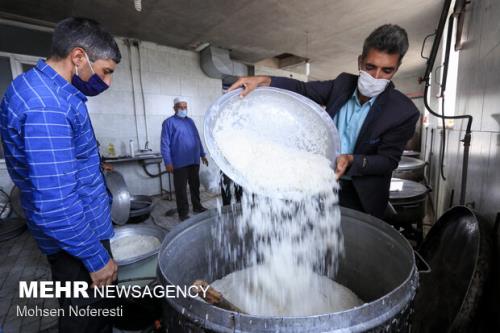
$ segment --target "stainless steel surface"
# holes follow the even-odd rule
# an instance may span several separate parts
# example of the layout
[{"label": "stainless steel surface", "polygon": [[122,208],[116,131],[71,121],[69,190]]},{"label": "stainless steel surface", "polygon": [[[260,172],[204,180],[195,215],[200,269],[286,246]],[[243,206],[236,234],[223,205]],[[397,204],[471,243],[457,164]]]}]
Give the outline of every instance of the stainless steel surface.
[{"label": "stainless steel surface", "polygon": [[16,186],[13,186],[10,193],[10,199],[12,208],[16,214],[18,216],[24,219],[25,217],[24,211],[22,207],[21,200],[21,193],[20,189]]},{"label": "stainless steel surface", "polygon": [[113,222],[119,225],[123,225],[128,221],[129,217],[130,210],[131,204],[131,197],[126,184],[121,174],[115,171],[105,172],[106,185],[112,195],[111,216]]},{"label": "stainless steel surface", "polygon": [[414,181],[403,179],[392,178],[390,182],[399,181],[403,182],[403,191],[389,191],[389,201],[396,211],[396,215],[387,216],[384,220],[398,227],[403,227],[407,228],[411,226],[411,224],[416,224],[419,239],[423,237],[422,222],[426,212],[426,199],[429,189],[422,184]]},{"label": "stainless steel surface", "polygon": [[[156,237],[161,243],[166,235],[166,230],[154,225],[128,225],[114,228],[115,235],[110,241],[111,245],[118,240],[124,237],[129,236],[141,235],[150,236]],[[115,260],[118,266],[129,265],[140,261],[155,255],[158,253],[159,249],[148,252],[144,254],[122,260]]]},{"label": "stainless steel surface", "polygon": [[254,131],[274,142],[291,147],[310,150],[310,151],[327,157],[334,166],[339,147],[339,139],[337,131],[331,118],[320,106],[311,100],[301,95],[281,89],[261,86],[243,99],[239,98],[240,89],[224,94],[211,106],[205,115],[204,130],[205,142],[210,155],[222,171],[243,188],[253,188],[254,192],[280,197],[281,193],[270,193],[268,189],[256,188],[251,180],[247,179],[241,170],[237,170],[227,161],[214,137],[214,130],[220,125],[219,121],[230,113],[237,114],[240,104],[246,107],[253,106],[273,106],[274,119],[280,119],[279,123],[270,123],[268,118],[262,117],[258,119],[245,117],[235,120],[233,124],[235,129],[242,128]]},{"label": "stainless steel surface", "polygon": [[153,201],[151,196],[143,195],[132,195],[131,200],[130,217],[134,217],[149,214],[151,211],[153,207]]},{"label": "stainless steel surface", "polygon": [[403,156],[418,158],[419,158],[420,154],[420,152],[412,150],[404,150],[403,152]]},{"label": "stainless steel surface", "polygon": [[403,182],[403,187],[401,191],[389,191],[389,197],[390,201],[407,200],[418,200],[424,198],[429,191],[429,190],[426,186],[422,184],[417,182],[404,179],[392,178],[391,182]]},{"label": "stainless steel surface", "polygon": [[0,191],[0,219],[4,219],[8,218],[12,211],[12,206],[10,202],[10,198],[7,193],[2,191],[1,193]]},{"label": "stainless steel surface", "polygon": [[[360,307],[341,312],[309,317],[261,317],[226,311],[195,299],[187,298],[167,299],[171,307],[190,321],[206,329],[217,332],[348,332],[360,332],[370,330],[394,329],[396,325],[403,324],[399,315],[408,311],[418,283],[418,274],[412,249],[409,243],[393,227],[373,217],[348,209],[342,209],[342,224],[345,246],[345,256],[341,261],[336,280],[350,288],[366,303]],[[162,245],[159,255],[158,275],[162,283],[182,286],[189,285],[196,279],[204,279],[211,281],[222,277],[212,273],[209,268],[209,250],[212,244],[211,231],[212,224],[217,223],[217,212],[212,210],[196,216],[173,229],[166,237]],[[225,263],[222,258],[217,258],[213,267],[225,268]],[[225,209],[224,212],[230,219],[233,214],[238,214],[238,210]]]},{"label": "stainless steel surface", "polygon": [[[415,313],[412,328],[415,332],[423,333],[444,332],[488,332],[499,331],[492,328],[486,329],[477,329],[481,321],[477,316],[481,310],[491,315],[484,302],[485,289],[487,281],[491,279],[493,248],[492,229],[490,224],[478,217],[468,208],[461,206],[455,206],[440,217],[433,226],[419,249],[419,253],[431,265],[432,271],[428,274],[422,275],[420,287],[415,299]],[[484,309],[480,308],[480,303],[484,303]]]},{"label": "stainless steel surface", "polygon": [[406,156],[402,156],[400,161],[396,170],[394,170],[392,176],[396,178],[406,179],[416,181],[423,181],[424,177],[425,162],[419,159],[411,157]]}]

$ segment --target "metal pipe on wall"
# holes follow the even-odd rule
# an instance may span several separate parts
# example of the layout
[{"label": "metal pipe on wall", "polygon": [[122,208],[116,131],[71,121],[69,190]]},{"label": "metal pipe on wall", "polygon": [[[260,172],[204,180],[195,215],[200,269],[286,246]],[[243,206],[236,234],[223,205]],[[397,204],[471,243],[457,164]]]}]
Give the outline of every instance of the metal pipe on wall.
[{"label": "metal pipe on wall", "polygon": [[136,100],[135,93],[134,77],[132,61],[132,52],[130,44],[131,43],[129,39],[125,39],[124,41],[127,47],[127,49],[129,57],[129,68],[131,75],[131,81],[132,97],[133,103],[134,119],[136,134],[136,139],[139,146],[140,143],[139,138],[139,134],[137,116]]},{"label": "metal pipe on wall", "polygon": [[[435,61],[448,15],[451,4],[451,0],[445,0],[437,29],[429,58],[428,59],[425,74],[422,80],[425,84],[424,95],[424,104],[427,110],[433,115],[443,120],[446,119],[467,119],[467,123],[466,132],[463,139],[461,141],[464,145],[464,155],[462,165],[462,177],[460,199],[459,204],[464,205],[465,201],[467,181],[468,165],[469,151],[471,139],[471,127],[473,119],[472,115],[446,116],[444,114],[444,109],[442,115],[432,110],[429,104],[428,97],[428,92],[430,85],[430,75],[433,69]],[[459,11],[461,12],[466,4],[464,1],[458,1],[454,9],[453,17],[455,12]],[[462,9],[458,7],[462,5]]]}]

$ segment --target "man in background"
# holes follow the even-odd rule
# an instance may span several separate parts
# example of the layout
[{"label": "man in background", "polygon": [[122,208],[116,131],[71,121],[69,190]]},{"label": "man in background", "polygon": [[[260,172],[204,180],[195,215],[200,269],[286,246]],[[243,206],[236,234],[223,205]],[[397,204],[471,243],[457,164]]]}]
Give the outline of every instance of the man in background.
[{"label": "man in background", "polygon": [[[35,67],[17,77],[10,85],[0,106],[0,129],[8,172],[14,183],[21,191],[21,201],[29,228],[42,252],[47,255],[54,281],[86,281],[96,287],[112,284],[117,279],[117,266],[112,259],[109,240],[113,235],[110,211],[110,200],[100,167],[100,159],[96,140],[86,105],[87,96],[95,96],[107,89],[111,83],[113,71],[122,58],[114,38],[93,20],[81,18],[67,18],[57,24],[53,33],[51,53],[47,60],[40,59]],[[76,299],[60,298],[59,302],[66,315],[59,317],[59,332],[112,332],[112,324],[108,317],[69,316],[68,311],[69,306],[89,306],[93,308],[109,308],[111,303],[103,299],[95,299],[91,295],[90,299]]]},{"label": "man in background", "polygon": [[205,154],[198,131],[192,119],[188,117],[188,102],[184,99],[179,97],[174,99],[174,110],[175,114],[164,121],[162,125],[161,142],[161,151],[166,167],[167,172],[173,174],[177,208],[179,219],[182,221],[189,218],[189,207],[187,195],[187,184],[189,184],[193,212],[198,213],[205,211],[207,209],[202,206],[200,199],[200,193],[199,189],[200,185],[199,175],[200,159],[208,166],[208,161]]}]

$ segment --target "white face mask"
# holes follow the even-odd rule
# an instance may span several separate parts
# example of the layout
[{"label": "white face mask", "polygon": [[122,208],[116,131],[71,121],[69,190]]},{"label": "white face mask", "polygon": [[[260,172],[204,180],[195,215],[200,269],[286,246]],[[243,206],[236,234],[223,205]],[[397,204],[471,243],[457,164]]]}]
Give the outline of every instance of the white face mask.
[{"label": "white face mask", "polygon": [[373,78],[370,74],[364,71],[360,70],[360,74],[358,80],[358,90],[362,95],[370,98],[378,95],[384,91],[388,84],[389,84],[390,80],[384,79],[377,79]]}]

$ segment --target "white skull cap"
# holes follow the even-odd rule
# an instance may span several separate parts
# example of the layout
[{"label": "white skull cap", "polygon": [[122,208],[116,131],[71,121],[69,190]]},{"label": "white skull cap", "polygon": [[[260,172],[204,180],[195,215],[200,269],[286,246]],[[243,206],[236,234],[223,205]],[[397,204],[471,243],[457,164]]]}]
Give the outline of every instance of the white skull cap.
[{"label": "white skull cap", "polygon": [[174,102],[174,106],[179,103],[184,102],[188,103],[186,102],[188,102],[186,98],[184,97],[176,97],[173,102]]}]

